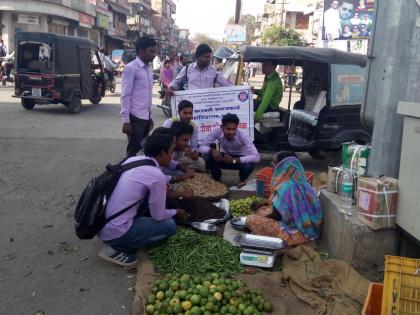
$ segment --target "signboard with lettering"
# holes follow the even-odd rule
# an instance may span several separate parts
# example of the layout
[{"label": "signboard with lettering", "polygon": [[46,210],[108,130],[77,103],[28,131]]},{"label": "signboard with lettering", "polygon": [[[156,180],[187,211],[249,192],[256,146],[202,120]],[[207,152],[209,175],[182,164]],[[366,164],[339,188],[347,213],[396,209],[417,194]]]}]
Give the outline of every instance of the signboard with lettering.
[{"label": "signboard with lettering", "polygon": [[33,15],[23,14],[19,14],[18,17],[18,24],[27,24],[36,25],[40,24],[39,16]]},{"label": "signboard with lettering", "polygon": [[199,136],[199,144],[210,133],[212,129],[220,125],[222,116],[228,113],[236,114],[240,121],[239,128],[247,130],[251,138],[254,139],[254,126],[253,103],[252,94],[249,86],[231,86],[229,87],[222,87],[181,91],[177,91],[172,98],[172,112],[176,114],[178,102],[186,99],[190,101],[194,104],[193,117],[194,123],[198,126]]},{"label": "signboard with lettering", "polygon": [[362,104],[365,90],[367,73],[368,69],[353,65],[343,65],[335,64],[331,66],[331,106],[350,105],[355,105]]},{"label": "signboard with lettering", "polygon": [[92,16],[85,14],[80,12],[79,15],[79,22],[80,26],[86,27],[89,28],[94,24],[94,20]]}]

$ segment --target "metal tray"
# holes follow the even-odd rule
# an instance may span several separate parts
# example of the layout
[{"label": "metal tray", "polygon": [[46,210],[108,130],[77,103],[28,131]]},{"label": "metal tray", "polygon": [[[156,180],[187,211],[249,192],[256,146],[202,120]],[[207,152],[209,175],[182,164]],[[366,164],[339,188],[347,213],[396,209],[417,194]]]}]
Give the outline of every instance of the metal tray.
[{"label": "metal tray", "polygon": [[[217,219],[209,219],[202,222],[204,223],[208,223],[217,225],[225,223],[229,220],[230,216],[230,204],[228,200],[226,199],[222,199],[218,202],[212,204],[220,208],[226,212],[225,216],[223,218]],[[174,219],[177,224],[188,226],[191,226],[192,221],[185,221],[177,219]]]},{"label": "metal tray", "polygon": [[276,250],[284,248],[287,246],[286,242],[283,240],[278,238],[262,236],[255,235],[243,233],[239,236],[238,243],[239,243],[241,247],[248,248],[262,249],[271,250]]},{"label": "metal tray", "polygon": [[243,217],[232,218],[231,217],[230,222],[233,228],[237,230],[245,232],[249,232],[250,230],[247,228],[246,223],[246,216],[241,216]]}]

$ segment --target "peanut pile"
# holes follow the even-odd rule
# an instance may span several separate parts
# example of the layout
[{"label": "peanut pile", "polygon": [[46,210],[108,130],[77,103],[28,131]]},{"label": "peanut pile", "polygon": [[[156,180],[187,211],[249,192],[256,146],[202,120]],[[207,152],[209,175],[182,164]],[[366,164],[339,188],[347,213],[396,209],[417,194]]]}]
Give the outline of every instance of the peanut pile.
[{"label": "peanut pile", "polygon": [[197,173],[193,179],[189,179],[175,184],[173,189],[180,191],[184,191],[189,189],[193,191],[195,196],[201,198],[211,198],[220,197],[226,195],[228,192],[227,186],[214,180],[203,174]]}]

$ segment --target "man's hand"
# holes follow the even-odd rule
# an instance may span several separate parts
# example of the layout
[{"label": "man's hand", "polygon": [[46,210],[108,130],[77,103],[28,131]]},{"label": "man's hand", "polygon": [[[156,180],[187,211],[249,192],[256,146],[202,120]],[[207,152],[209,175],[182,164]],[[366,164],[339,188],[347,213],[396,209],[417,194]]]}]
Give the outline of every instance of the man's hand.
[{"label": "man's hand", "polygon": [[191,155],[190,159],[194,160],[198,160],[199,156],[199,152],[195,151],[197,152],[192,152]]},{"label": "man's hand", "polygon": [[186,156],[190,159],[192,159],[192,155],[193,153],[190,147],[188,145],[186,148],[185,146],[184,152],[185,156]]},{"label": "man's hand", "polygon": [[149,131],[151,131],[154,127],[154,122],[152,118],[150,118],[149,123]]},{"label": "man's hand", "polygon": [[130,123],[123,123],[122,129],[122,133],[126,134],[127,136],[131,136],[132,132],[132,127]]},{"label": "man's hand", "polygon": [[169,87],[164,89],[165,97],[174,96],[174,92],[173,88]]},{"label": "man's hand", "polygon": [[222,160],[222,156],[220,152],[221,151],[219,151],[215,149],[213,149],[211,153],[211,155],[215,161],[220,161]]},{"label": "man's hand", "polygon": [[176,210],[177,212],[175,216],[176,219],[184,221],[187,221],[189,217],[189,214],[185,211],[181,209],[178,209]]},{"label": "man's hand", "polygon": [[194,197],[194,193],[193,190],[189,189],[186,190],[181,192],[179,197],[182,197],[186,199],[190,199]]},{"label": "man's hand", "polygon": [[233,159],[230,155],[226,154],[225,154],[223,158],[223,162],[227,164],[231,164],[233,163]]},{"label": "man's hand", "polygon": [[195,170],[188,168],[187,167],[184,173],[185,173],[184,175],[185,179],[190,179],[194,178],[195,174]]}]

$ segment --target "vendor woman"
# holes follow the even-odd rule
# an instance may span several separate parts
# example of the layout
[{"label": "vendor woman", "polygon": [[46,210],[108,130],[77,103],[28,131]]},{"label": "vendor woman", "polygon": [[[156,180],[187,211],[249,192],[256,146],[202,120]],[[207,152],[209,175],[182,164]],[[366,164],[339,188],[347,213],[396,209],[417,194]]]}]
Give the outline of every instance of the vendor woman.
[{"label": "vendor woman", "polygon": [[271,194],[267,204],[254,204],[255,214],[251,215],[247,218],[246,224],[254,234],[281,238],[286,241],[289,246],[300,244],[319,238],[321,231],[323,220],[323,215],[320,204],[315,192],[307,180],[305,174],[302,164],[293,152],[280,152],[274,157],[273,162],[274,168],[271,183]]}]

